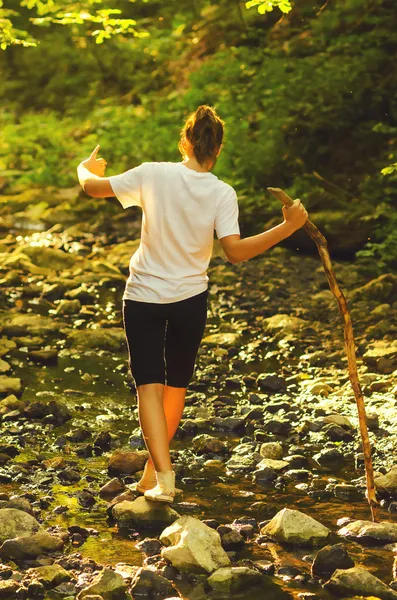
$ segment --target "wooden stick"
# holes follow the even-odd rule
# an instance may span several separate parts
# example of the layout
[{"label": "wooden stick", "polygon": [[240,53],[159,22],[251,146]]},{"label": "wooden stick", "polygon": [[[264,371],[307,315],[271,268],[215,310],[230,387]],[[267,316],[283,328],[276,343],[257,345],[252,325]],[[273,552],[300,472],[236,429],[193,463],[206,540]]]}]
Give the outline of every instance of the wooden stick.
[{"label": "wooden stick", "polygon": [[[344,323],[344,334],[345,350],[347,355],[349,375],[350,380],[354,393],[358,411],[360,429],[364,456],[367,491],[367,499],[369,503],[373,521],[378,522],[377,508],[378,502],[376,498],[371,451],[371,447],[368,434],[367,421],[363,396],[358,377],[353,329],[350,315],[345,297],[337,281],[331,262],[326,239],[312,222],[308,218],[305,223],[304,228],[316,244],[330,288],[336,298]],[[292,205],[293,201],[282,189],[278,188],[268,187],[269,192],[283,203],[287,208]]]}]

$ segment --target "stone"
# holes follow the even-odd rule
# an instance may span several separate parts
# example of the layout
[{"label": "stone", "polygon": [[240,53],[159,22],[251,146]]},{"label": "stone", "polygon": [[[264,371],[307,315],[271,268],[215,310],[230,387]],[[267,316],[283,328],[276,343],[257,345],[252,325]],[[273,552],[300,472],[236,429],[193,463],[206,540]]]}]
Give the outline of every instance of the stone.
[{"label": "stone", "polygon": [[0,360],[0,373],[5,373],[11,370],[11,365],[5,361],[1,359]]},{"label": "stone", "polygon": [[331,545],[323,547],[322,549],[318,551],[313,561],[311,571],[313,576],[317,576],[323,578],[327,578],[331,576],[336,569],[347,569],[353,567],[355,563],[354,562],[343,545],[340,542],[339,544]]},{"label": "stone", "polygon": [[148,451],[122,451],[118,450],[112,454],[109,460],[108,467],[108,471],[110,475],[116,475],[125,474],[130,475],[142,470],[148,457]]},{"label": "stone", "polygon": [[339,535],[349,538],[364,542],[369,541],[376,541],[380,543],[384,543],[397,542],[397,523],[393,523],[385,521],[379,523],[375,523],[371,521],[358,520],[352,522],[341,528],[338,532]]},{"label": "stone", "polygon": [[180,570],[185,570],[198,573],[211,573],[221,567],[230,566],[230,560],[224,549],[222,548],[220,536],[218,532],[204,524],[200,520],[190,516],[182,516],[170,526],[165,529],[160,536],[160,541],[167,547],[162,549],[161,554],[168,561],[176,568]]},{"label": "stone", "polygon": [[126,341],[124,329],[120,328],[112,327],[114,328],[106,328],[88,329],[72,331],[68,334],[66,341],[66,345],[74,349],[84,350],[101,349],[118,352],[126,349]]},{"label": "stone", "polygon": [[333,489],[334,494],[336,498],[343,500],[346,502],[357,502],[362,501],[365,497],[363,491],[362,491],[352,484],[337,484]]},{"label": "stone", "polygon": [[19,582],[13,579],[6,580],[0,580],[0,600],[15,600],[17,597],[17,593],[21,586]]},{"label": "stone", "polygon": [[10,336],[29,335],[38,336],[50,334],[59,331],[61,324],[56,321],[52,318],[36,314],[20,314],[12,317],[4,326],[3,331]]},{"label": "stone", "polygon": [[58,585],[71,579],[71,574],[67,571],[60,565],[54,563],[54,564],[33,568],[28,570],[29,574],[33,575],[33,578],[37,580],[41,583],[47,588],[52,588]]},{"label": "stone", "polygon": [[24,409],[24,416],[30,419],[46,419],[47,422],[51,422],[57,425],[61,425],[72,417],[71,413],[66,405],[50,397],[44,397],[30,402]]},{"label": "stone", "polygon": [[268,524],[261,529],[261,533],[265,536],[275,541],[294,545],[313,546],[320,545],[327,540],[330,534],[330,530],[311,517],[299,511],[284,508],[275,515]]},{"label": "stone", "polygon": [[41,525],[34,517],[23,511],[13,508],[2,508],[0,511],[0,545],[7,540],[20,536],[25,535],[27,536],[35,533],[41,529]]},{"label": "stone", "polygon": [[15,341],[8,339],[4,336],[3,335],[0,339],[0,357],[2,357],[17,347]]},{"label": "stone", "polygon": [[342,596],[347,595],[354,596],[358,595],[363,596],[372,596],[386,600],[397,600],[397,593],[362,566],[358,566],[343,570],[339,569],[335,571],[330,579],[324,584],[324,588],[331,592]]},{"label": "stone", "polygon": [[391,273],[386,273],[370,281],[365,285],[355,289],[351,293],[352,299],[356,300],[360,299],[367,300],[369,299],[384,303],[394,301],[397,293],[397,276]]},{"label": "stone", "polygon": [[397,465],[394,465],[386,474],[377,476],[374,481],[376,489],[380,492],[385,492],[394,498],[397,498]]},{"label": "stone", "polygon": [[112,514],[120,528],[126,528],[141,525],[156,527],[168,525],[176,521],[181,516],[172,508],[166,503],[161,503],[148,500],[143,496],[141,496],[132,501],[125,500],[114,505],[112,509]]},{"label": "stone", "polygon": [[[30,558],[35,558],[47,552],[52,552],[60,550],[64,545],[64,541],[58,537],[50,535],[47,531],[41,528],[37,531],[38,532],[31,535],[27,535],[13,538],[14,539],[8,539],[0,546],[0,557],[4,560],[16,560]],[[4,510],[14,510],[12,509],[1,509]]]},{"label": "stone", "polygon": [[248,567],[242,566],[232,566],[230,567],[223,567],[218,569],[208,578],[207,582],[215,592],[223,594],[232,594],[256,585],[262,585],[264,580],[268,578],[258,571]]},{"label": "stone", "polygon": [[256,383],[261,391],[271,393],[285,391],[287,386],[286,385],[286,381],[281,377],[275,373],[262,373],[257,378]]},{"label": "stone", "polygon": [[286,420],[276,419],[272,419],[266,423],[265,423],[264,427],[264,431],[278,435],[284,436],[289,434],[291,430],[291,426],[290,422]]},{"label": "stone", "polygon": [[99,496],[103,498],[107,498],[110,496],[119,494],[125,490],[125,486],[118,478],[114,478],[108,482],[101,487],[99,491]]},{"label": "stone", "polygon": [[266,459],[279,460],[283,457],[283,448],[281,444],[277,442],[265,442],[267,443],[262,443],[259,452],[262,457]]},{"label": "stone", "polygon": [[194,449],[198,455],[205,454],[223,454],[228,452],[228,447],[226,443],[220,439],[206,434],[201,434],[195,437],[194,437],[192,441]]},{"label": "stone", "polygon": [[125,600],[125,595],[128,587],[123,578],[120,574],[114,572],[111,568],[105,567],[94,579],[89,586],[79,592],[77,596],[76,600],[82,600],[93,595],[99,595],[105,600]]},{"label": "stone", "polygon": [[18,378],[9,377],[4,375],[0,375],[0,394],[9,393],[14,394],[18,394],[21,390],[21,380]]},{"label": "stone", "polygon": [[355,428],[349,419],[345,416],[337,414],[332,414],[322,418],[323,423],[326,424],[334,424],[339,425],[339,426],[348,430],[354,430]]},{"label": "stone", "polygon": [[130,590],[134,598],[142,596],[147,597],[154,597],[159,600],[170,598],[172,596],[176,597],[177,591],[170,581],[156,572],[156,571],[150,568],[141,567],[137,571],[132,580]]},{"label": "stone", "polygon": [[57,304],[56,314],[65,315],[70,315],[77,314],[81,308],[81,301],[77,298],[73,300],[61,299],[58,305]]},{"label": "stone", "polygon": [[202,343],[211,346],[219,347],[228,346],[233,346],[237,344],[240,337],[239,333],[231,333],[233,332],[226,333],[221,332],[217,333],[211,334],[203,338]]},{"label": "stone", "polygon": [[28,352],[29,360],[39,364],[56,365],[58,361],[58,351],[55,349],[49,350],[33,350]]},{"label": "stone", "polygon": [[274,470],[275,471],[280,471],[289,466],[289,463],[285,461],[281,460],[275,460],[268,458],[264,458],[258,463],[257,463],[256,467],[259,471],[259,469],[270,468]]},{"label": "stone", "polygon": [[285,334],[299,331],[308,325],[307,321],[296,317],[280,313],[282,314],[276,314],[270,317],[263,319],[262,324],[264,328],[270,331],[276,331],[281,330]]},{"label": "stone", "polygon": [[376,369],[378,372],[386,374],[391,373],[397,368],[397,340],[390,341],[380,340],[374,340],[369,346],[367,350],[363,355],[363,360],[366,365],[372,369]]}]

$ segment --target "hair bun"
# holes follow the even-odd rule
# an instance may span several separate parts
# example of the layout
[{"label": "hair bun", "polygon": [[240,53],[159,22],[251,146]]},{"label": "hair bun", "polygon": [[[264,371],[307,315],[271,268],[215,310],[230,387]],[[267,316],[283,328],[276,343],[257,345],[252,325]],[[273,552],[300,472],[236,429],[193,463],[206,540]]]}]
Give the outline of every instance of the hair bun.
[{"label": "hair bun", "polygon": [[184,153],[184,144],[185,140],[191,143],[197,160],[201,165],[208,158],[214,158],[223,141],[224,123],[217,114],[215,108],[204,104],[197,107],[195,111],[189,115],[181,132],[181,139],[179,144],[179,148],[183,156]]}]

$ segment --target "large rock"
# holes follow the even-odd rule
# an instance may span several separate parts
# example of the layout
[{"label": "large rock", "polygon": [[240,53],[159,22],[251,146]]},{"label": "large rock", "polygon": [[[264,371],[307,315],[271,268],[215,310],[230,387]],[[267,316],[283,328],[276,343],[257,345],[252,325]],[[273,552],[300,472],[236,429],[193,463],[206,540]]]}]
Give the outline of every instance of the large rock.
[{"label": "large rock", "polygon": [[89,329],[72,331],[68,336],[66,341],[67,346],[83,350],[96,349],[102,349],[112,351],[123,351],[126,347],[125,331],[121,328],[98,328],[96,329]]},{"label": "large rock", "polygon": [[71,579],[71,574],[67,571],[60,565],[54,563],[54,564],[28,569],[28,574],[32,575],[33,579],[37,580],[41,583],[47,588],[51,588],[56,586]]},{"label": "large rock", "polygon": [[214,591],[222,594],[231,594],[255,585],[262,585],[268,577],[257,571],[251,568],[243,566],[236,566],[232,567],[223,567],[216,570],[208,579],[208,583]]},{"label": "large rock", "polygon": [[13,508],[4,508],[0,510],[0,543],[2,544],[0,548],[0,557],[6,560],[25,558],[34,558],[45,552],[58,550],[63,547],[64,543],[60,538],[50,535],[38,522],[34,517],[23,511]]},{"label": "large rock", "polygon": [[233,346],[237,344],[240,338],[240,334],[231,332],[224,333],[222,332],[211,334],[203,338],[202,343],[210,346],[221,347]]},{"label": "large rock", "polygon": [[133,474],[143,469],[145,463],[148,457],[148,451],[126,451],[116,450],[109,459],[108,468],[109,475]]},{"label": "large rock", "polygon": [[229,566],[231,561],[221,545],[221,539],[219,533],[206,525],[196,518],[189,516],[185,516],[180,518],[162,532],[159,540],[168,547],[163,548],[161,553],[163,557],[178,569],[190,571],[198,573],[211,573],[221,567]]},{"label": "large rock", "polygon": [[13,579],[7,580],[0,580],[0,600],[14,600],[18,597],[17,593],[21,586],[19,582]]},{"label": "large rock", "polygon": [[169,525],[178,519],[180,515],[166,503],[161,503],[148,500],[143,496],[141,496],[132,501],[124,500],[114,505],[112,509],[112,514],[118,524],[122,528],[126,528],[140,525],[156,527]]},{"label": "large rock", "polygon": [[350,523],[343,527],[337,533],[342,536],[364,542],[369,541],[377,541],[380,543],[384,543],[397,542],[397,523],[386,522],[376,523],[369,521],[359,520]]},{"label": "large rock", "polygon": [[52,270],[58,271],[70,268],[77,268],[77,266],[81,266],[84,262],[81,256],[64,252],[58,249],[41,246],[26,245],[16,249],[13,254],[16,254],[22,250],[23,254],[29,257],[32,263],[37,266],[51,271]]},{"label": "large rock", "polygon": [[4,325],[3,329],[4,333],[14,336],[33,335],[39,336],[58,332],[61,325],[53,318],[35,314],[20,314],[13,317]]},{"label": "large rock", "polygon": [[355,289],[351,293],[352,300],[372,300],[383,303],[387,302],[390,303],[397,299],[397,275],[390,273],[386,273],[370,281],[365,285]]},{"label": "large rock", "polygon": [[35,558],[47,552],[52,552],[60,550],[64,544],[63,540],[55,536],[50,535],[46,530],[40,529],[37,533],[30,535],[18,537],[6,540],[0,547],[0,557],[4,560],[18,560],[22,559]]},{"label": "large rock", "polygon": [[31,402],[24,408],[24,416],[30,419],[42,419],[46,418],[47,421],[51,421],[55,424],[62,424],[71,418],[71,413],[66,405],[50,397],[44,397]]},{"label": "large rock", "polygon": [[120,574],[114,572],[112,569],[105,567],[94,579],[91,584],[79,593],[76,600],[81,600],[89,596],[99,595],[105,600],[125,600],[126,596],[126,592],[128,587],[123,578]]},{"label": "large rock", "polygon": [[0,509],[0,545],[7,540],[20,536],[33,534],[40,530],[41,526],[35,518],[24,511],[19,510],[12,508]]},{"label": "large rock", "polygon": [[261,529],[262,534],[275,541],[297,545],[306,545],[313,546],[320,545],[326,541],[331,533],[330,530],[311,517],[299,511],[285,508],[273,517],[270,522]]},{"label": "large rock", "polygon": [[262,324],[264,328],[270,331],[276,332],[281,331],[286,334],[299,331],[303,328],[308,326],[308,322],[307,322],[300,318],[281,313],[282,314],[276,314],[270,317],[263,319]]},{"label": "large rock", "polygon": [[156,571],[150,568],[143,567],[138,569],[132,580],[130,590],[134,598],[143,596],[151,598],[154,597],[158,600],[167,599],[177,596],[177,591],[170,581],[156,572]]},{"label": "large rock", "polygon": [[374,340],[363,355],[363,359],[366,365],[372,369],[376,369],[380,373],[388,374],[393,372],[397,367],[397,340],[390,341],[380,340]]},{"label": "large rock", "polygon": [[345,570],[336,570],[328,582],[324,583],[325,588],[333,593],[340,595],[346,595],[353,596],[357,595],[368,596],[372,596],[386,600],[397,600],[397,593],[373,575],[362,566],[358,566]]},{"label": "large rock", "polygon": [[265,459],[280,460],[283,456],[283,449],[282,445],[278,442],[267,442],[263,443],[262,442],[259,452],[261,456]]},{"label": "large rock", "polygon": [[197,454],[223,454],[228,452],[228,448],[226,443],[220,439],[216,437],[205,434],[198,435],[192,440],[193,446]]},{"label": "large rock", "polygon": [[381,475],[375,478],[375,485],[376,489],[380,492],[385,492],[393,497],[397,497],[397,465],[394,465],[385,475]]},{"label": "large rock", "polygon": [[347,569],[354,566],[354,562],[349,555],[343,544],[336,544],[331,546],[326,546],[317,552],[312,565],[312,575],[320,577],[330,577],[336,569]]},{"label": "large rock", "polygon": [[17,394],[21,391],[21,380],[18,378],[9,377],[5,375],[0,375],[0,394],[8,393]]}]

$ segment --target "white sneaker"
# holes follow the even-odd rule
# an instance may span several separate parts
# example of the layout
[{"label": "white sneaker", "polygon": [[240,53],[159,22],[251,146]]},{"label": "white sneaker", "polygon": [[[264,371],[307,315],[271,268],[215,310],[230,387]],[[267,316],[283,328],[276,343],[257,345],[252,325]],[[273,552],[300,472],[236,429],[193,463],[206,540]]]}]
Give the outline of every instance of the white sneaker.
[{"label": "white sneaker", "polygon": [[157,481],[157,485],[151,489],[144,491],[144,497],[148,499],[153,501],[164,502],[168,503],[173,502],[175,495],[175,473],[172,469],[167,471],[162,471],[156,472]]}]

